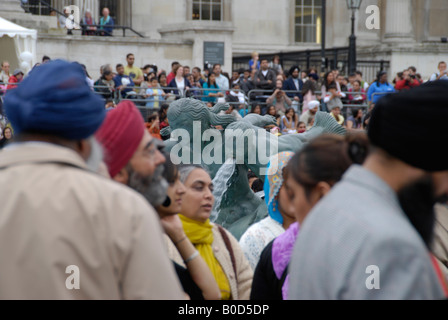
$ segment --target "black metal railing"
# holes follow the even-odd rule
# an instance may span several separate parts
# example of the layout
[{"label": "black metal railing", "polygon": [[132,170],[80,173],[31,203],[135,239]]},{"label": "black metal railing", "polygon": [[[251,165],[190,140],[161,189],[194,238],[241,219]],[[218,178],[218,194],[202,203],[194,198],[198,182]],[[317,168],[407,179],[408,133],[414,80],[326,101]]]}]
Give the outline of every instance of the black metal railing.
[{"label": "black metal railing", "polygon": [[[260,59],[267,59],[272,62],[274,56],[278,55],[284,71],[288,71],[292,66],[297,65],[304,71],[314,68],[320,73],[335,69],[339,70],[341,74],[348,76],[348,47],[336,47],[338,48],[326,49],[325,52],[325,69],[322,68],[322,50],[309,50],[290,52],[284,52],[260,55]],[[363,73],[363,78],[368,80],[375,79],[378,71],[382,70],[387,72],[390,68],[390,62],[383,60],[357,60],[357,69]],[[238,57],[233,57],[233,70],[245,69],[249,69],[249,61],[252,59],[251,56],[242,56]]]},{"label": "black metal railing", "polygon": [[[127,36],[126,35],[126,31],[129,31],[133,33],[142,38],[144,38],[144,36],[129,26],[113,25],[114,26],[94,25],[88,25],[80,23],[80,29],[67,30],[69,34],[73,34],[73,32],[80,32],[84,35],[101,36],[113,36],[113,32],[106,31],[106,29],[119,30],[121,29],[123,33],[123,37]],[[65,14],[53,7],[47,2],[43,0],[35,0],[27,3],[22,3],[22,8],[27,12],[37,15],[49,15],[52,11],[61,16],[65,16]],[[90,31],[89,28],[93,28]]]}]

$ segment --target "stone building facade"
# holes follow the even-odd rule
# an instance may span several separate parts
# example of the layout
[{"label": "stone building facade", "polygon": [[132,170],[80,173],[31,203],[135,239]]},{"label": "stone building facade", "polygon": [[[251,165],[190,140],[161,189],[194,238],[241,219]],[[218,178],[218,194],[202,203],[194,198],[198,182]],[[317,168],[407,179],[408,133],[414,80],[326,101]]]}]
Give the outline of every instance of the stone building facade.
[{"label": "stone building facade", "polygon": [[[23,26],[39,28],[38,57],[46,54],[53,57],[82,61],[96,76],[98,67],[106,61],[112,64],[123,63],[126,53],[133,52],[136,56],[136,65],[155,63],[168,71],[172,61],[177,60],[189,66],[204,66],[204,42],[224,42],[224,70],[230,72],[232,68],[232,57],[251,54],[254,50],[262,54],[307,50],[317,50],[321,48],[321,29],[325,27],[325,48],[347,47],[351,28],[351,12],[347,9],[345,0],[327,0],[325,24],[322,15],[322,0],[115,0],[51,0],[52,6],[61,11],[65,5],[77,5],[84,11],[89,8],[98,21],[102,7],[108,6],[118,25],[129,26],[146,37],[141,38],[127,30],[124,38],[117,29],[114,37],[84,37],[77,34],[70,36],[56,29],[56,17],[45,16],[24,18],[23,13],[7,14],[1,7],[18,0],[3,0],[0,4],[0,15]],[[445,20],[448,15],[448,0],[364,0],[356,14],[356,31],[359,59],[390,61],[391,75],[414,64],[423,77],[429,77],[436,69],[439,61],[448,60],[448,43],[441,43],[441,38],[448,37],[448,25]],[[379,9],[379,29],[368,29],[366,23],[372,15],[366,8],[373,5]]]}]

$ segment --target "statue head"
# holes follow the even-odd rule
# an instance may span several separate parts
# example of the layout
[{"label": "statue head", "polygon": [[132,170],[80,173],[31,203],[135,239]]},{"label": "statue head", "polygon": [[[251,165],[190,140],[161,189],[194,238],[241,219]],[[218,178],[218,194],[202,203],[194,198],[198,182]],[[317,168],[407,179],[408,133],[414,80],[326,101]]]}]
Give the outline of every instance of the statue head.
[{"label": "statue head", "polygon": [[[178,129],[183,129],[189,132],[191,137],[193,133],[193,126],[194,122],[201,122],[201,134],[206,130],[216,126],[221,126],[225,128],[230,124],[237,120],[231,115],[219,115],[216,111],[216,107],[212,109],[208,107],[201,101],[189,98],[184,98],[171,103],[167,114],[170,125],[171,131]],[[222,111],[223,105],[218,105],[217,108]]]}]

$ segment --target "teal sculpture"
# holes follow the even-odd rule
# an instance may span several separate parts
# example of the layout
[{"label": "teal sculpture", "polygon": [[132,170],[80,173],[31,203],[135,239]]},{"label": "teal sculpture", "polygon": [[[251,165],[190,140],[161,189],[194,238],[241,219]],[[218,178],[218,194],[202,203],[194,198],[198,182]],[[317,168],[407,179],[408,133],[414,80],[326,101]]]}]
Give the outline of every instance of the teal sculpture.
[{"label": "teal sculpture", "polygon": [[264,201],[253,193],[249,186],[247,175],[249,169],[259,176],[262,181],[271,156],[284,151],[298,152],[308,142],[322,134],[328,133],[345,135],[346,131],[330,114],[321,112],[316,113],[315,123],[312,129],[305,133],[288,135],[278,137],[263,129],[267,126],[276,124],[274,117],[250,114],[238,122],[232,115],[220,114],[220,111],[227,110],[229,106],[225,104],[218,104],[209,109],[202,101],[187,98],[173,102],[168,109],[168,119],[171,126],[162,131],[162,136],[172,135],[170,140],[165,141],[166,148],[174,162],[180,164],[199,164],[209,172],[215,185],[215,204],[211,220],[228,229],[238,240],[249,226],[261,220],[267,216],[268,210]]}]

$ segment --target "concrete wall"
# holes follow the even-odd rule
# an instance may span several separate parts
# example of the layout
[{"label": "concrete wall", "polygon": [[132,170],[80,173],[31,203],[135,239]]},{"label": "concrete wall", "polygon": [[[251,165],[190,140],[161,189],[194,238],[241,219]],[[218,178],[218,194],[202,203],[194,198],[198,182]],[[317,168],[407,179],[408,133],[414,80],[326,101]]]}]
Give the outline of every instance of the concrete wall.
[{"label": "concrete wall", "polygon": [[99,69],[102,64],[111,64],[114,70],[117,63],[126,64],[126,55],[129,53],[134,53],[136,60],[134,65],[141,67],[147,64],[154,64],[168,72],[171,70],[171,62],[176,59],[183,64],[191,64],[193,43],[188,41],[170,40],[158,40],[144,39],[95,37],[69,36],[60,36],[40,35],[38,40],[37,49],[37,56],[40,60],[43,55],[47,55],[54,59],[58,58],[85,64],[92,78],[97,79],[100,75]]},{"label": "concrete wall", "polygon": [[160,39],[161,35],[157,30],[166,25],[185,22],[187,17],[187,1],[183,0],[165,0],[161,1],[147,0],[133,0],[133,7],[132,5],[133,13],[133,28],[138,31],[142,31],[147,36],[153,39]]},{"label": "concrete wall", "polygon": [[[106,62],[113,64],[124,63],[126,54],[132,51],[136,56],[136,65],[141,66],[150,63],[154,63],[169,71],[172,60],[177,60],[192,67],[196,66],[203,67],[203,41],[225,41],[225,58],[224,71],[231,72],[231,56],[251,54],[254,50],[263,53],[284,52],[320,48],[320,44],[294,43],[294,31],[295,0],[224,0],[223,22],[191,21],[192,0],[132,0],[132,27],[148,37],[144,39],[133,37],[96,38],[59,35],[48,35],[44,30],[54,23],[55,18],[43,17],[28,19],[30,15],[20,14],[18,18],[21,22],[37,25],[39,30],[38,58],[45,54],[72,60],[76,59],[86,64],[93,75],[98,76],[98,67]],[[424,76],[428,76],[435,71],[439,60],[448,60],[448,44],[440,44],[440,38],[448,35],[448,25],[445,20],[448,15],[448,0],[400,0],[401,5],[397,6],[395,0],[363,0],[360,10],[356,14],[356,33],[358,46],[359,58],[381,60],[392,60],[392,73],[400,71],[409,65],[416,65]],[[346,0],[327,0],[326,41],[327,48],[348,46],[348,39],[351,32],[351,13],[346,9]],[[365,9],[370,5],[377,5],[380,9],[380,30],[368,30],[365,25],[366,20],[369,15]],[[7,18],[15,18],[9,13]]]}]

